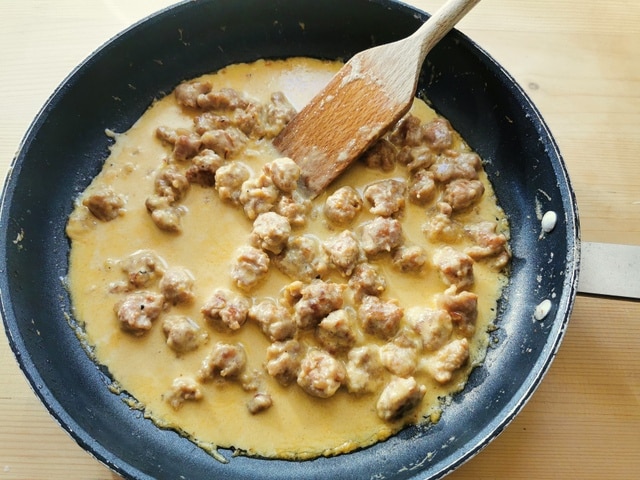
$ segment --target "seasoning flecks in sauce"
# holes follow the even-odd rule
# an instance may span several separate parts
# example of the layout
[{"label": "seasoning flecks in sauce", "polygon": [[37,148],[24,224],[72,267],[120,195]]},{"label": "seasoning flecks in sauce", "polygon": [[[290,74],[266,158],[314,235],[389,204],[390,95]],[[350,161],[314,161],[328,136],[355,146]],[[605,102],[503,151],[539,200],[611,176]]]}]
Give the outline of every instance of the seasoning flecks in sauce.
[{"label": "seasoning flecks in sauce", "polygon": [[385,439],[407,424],[438,419],[443,399],[463,388],[470,371],[483,360],[509,260],[508,225],[480,161],[448,123],[418,99],[407,116],[313,202],[297,190],[299,167],[274,149],[270,141],[339,68],[341,63],[296,58],[235,65],[180,85],[173,94],[155,102],[129,131],[118,135],[102,171],[79,198],[66,230],[72,242],[69,279],[75,316],[81,321],[97,361],[107,366],[117,384],[132,395],[159,425],[180,430],[200,445],[233,448],[247,455],[299,459],[344,453]]}]

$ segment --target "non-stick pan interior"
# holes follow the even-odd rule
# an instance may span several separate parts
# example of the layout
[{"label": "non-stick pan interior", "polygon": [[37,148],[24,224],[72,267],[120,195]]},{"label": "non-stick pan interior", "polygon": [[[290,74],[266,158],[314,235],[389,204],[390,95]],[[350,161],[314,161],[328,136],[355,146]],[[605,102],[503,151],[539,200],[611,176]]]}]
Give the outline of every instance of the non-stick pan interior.
[{"label": "non-stick pan interior", "polygon": [[[410,34],[427,16],[404,5],[384,0],[345,0],[301,1],[206,0],[182,3],[149,18],[116,37],[86,60],[54,93],[27,133],[5,186],[1,220],[0,281],[3,315],[10,343],[28,379],[50,411],[81,445],[122,475],[132,478],[250,478],[438,478],[474,455],[508,424],[536,388],[559,346],[574,299],[578,258],[578,225],[574,199],[559,152],[537,111],[514,81],[491,58],[464,36],[453,31],[430,54],[423,70],[419,89],[487,161],[486,167],[501,203],[510,218],[512,231],[513,274],[498,311],[498,328],[484,367],[474,370],[466,389],[446,408],[440,423],[429,427],[412,427],[375,446],[346,455],[300,462],[233,457],[230,451],[220,452],[231,461],[223,465],[177,433],[160,429],[108,390],[109,376],[89,359],[69,325],[71,308],[64,284],[70,245],[63,230],[75,197],[85,188],[107,157],[110,140],[104,130],[126,131],[153,101],[170,91],[181,81],[238,62],[303,55],[330,59],[347,58],[357,51]],[[549,235],[541,232],[540,215],[549,209],[558,213],[558,225]],[[551,300],[551,312],[541,320],[534,319],[534,308],[544,300]]]}]

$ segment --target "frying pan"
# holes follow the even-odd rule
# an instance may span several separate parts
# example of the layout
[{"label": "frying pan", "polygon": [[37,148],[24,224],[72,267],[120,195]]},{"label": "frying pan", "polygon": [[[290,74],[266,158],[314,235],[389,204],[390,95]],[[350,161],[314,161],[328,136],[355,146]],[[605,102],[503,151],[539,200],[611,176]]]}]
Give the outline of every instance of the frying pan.
[{"label": "frying pan", "polygon": [[[579,263],[579,225],[574,196],[561,155],[545,123],[522,89],[488,54],[459,32],[453,31],[430,53],[422,70],[419,90],[486,161],[485,167],[511,224],[512,276],[498,305],[497,324],[484,365],[473,371],[465,389],[451,400],[437,425],[409,427],[388,440],[350,454],[301,462],[235,457],[230,449],[220,451],[230,462],[224,465],[174,431],[160,429],[107,388],[111,381],[108,371],[91,360],[73,332],[70,300],[63,281],[67,271],[69,242],[63,231],[75,198],[100,170],[112,141],[104,130],[126,131],[154,100],[171,91],[181,81],[233,63],[294,56],[347,59],[357,51],[409,35],[428,17],[425,13],[389,0],[256,1],[248,0],[205,0],[184,2],[160,12],[129,28],[96,51],[60,85],[35,119],[24,138],[4,187],[0,217],[0,281],[2,314],[10,344],[30,384],[51,413],[82,447],[125,478],[230,478],[237,479],[308,478],[441,478],[479,452],[513,420],[541,381],[561,343],[575,298]],[[551,232],[542,232],[540,217],[546,211],[555,211],[559,220]],[[541,316],[540,304],[551,307]]]}]

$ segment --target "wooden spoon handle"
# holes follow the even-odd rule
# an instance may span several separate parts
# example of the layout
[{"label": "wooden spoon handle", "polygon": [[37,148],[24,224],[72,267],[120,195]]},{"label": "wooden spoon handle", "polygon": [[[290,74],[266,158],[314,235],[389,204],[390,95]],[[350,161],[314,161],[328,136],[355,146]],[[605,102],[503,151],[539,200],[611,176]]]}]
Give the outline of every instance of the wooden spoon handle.
[{"label": "wooden spoon handle", "polygon": [[450,0],[440,8],[417,30],[408,38],[421,44],[421,56],[423,60],[431,49],[481,0]]}]

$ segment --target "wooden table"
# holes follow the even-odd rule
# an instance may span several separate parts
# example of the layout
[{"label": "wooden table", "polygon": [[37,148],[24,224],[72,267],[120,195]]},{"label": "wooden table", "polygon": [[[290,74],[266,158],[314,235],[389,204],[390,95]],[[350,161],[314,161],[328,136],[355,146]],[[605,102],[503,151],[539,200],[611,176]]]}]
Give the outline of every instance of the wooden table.
[{"label": "wooden table", "polygon": [[[640,245],[640,42],[640,2],[633,0],[484,0],[458,26],[503,65],[534,100],[554,133],[567,163],[579,203],[583,240]],[[579,296],[565,340],[544,382],[516,420],[486,449],[447,478],[454,479],[638,479],[640,459],[640,302]],[[0,93],[0,175],[3,179],[28,125],[52,91],[73,68],[104,41],[142,17],[172,3],[168,0],[4,0],[0,5]],[[16,363],[4,336],[0,336],[0,479],[112,479],[117,477],[77,446],[47,413],[30,389]],[[409,0],[423,10],[434,11],[443,1]]]}]

